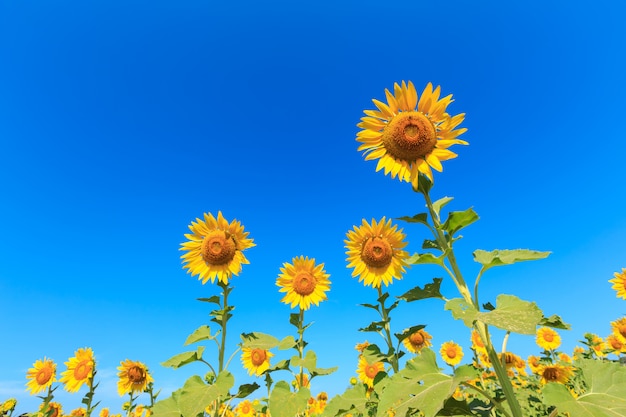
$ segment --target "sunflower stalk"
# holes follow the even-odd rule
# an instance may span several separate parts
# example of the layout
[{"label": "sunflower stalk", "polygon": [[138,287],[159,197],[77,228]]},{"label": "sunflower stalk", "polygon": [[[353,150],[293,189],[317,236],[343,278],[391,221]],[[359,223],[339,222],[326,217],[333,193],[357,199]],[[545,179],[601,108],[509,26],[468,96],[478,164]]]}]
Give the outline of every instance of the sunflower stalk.
[{"label": "sunflower stalk", "polygon": [[[473,298],[459,268],[452,246],[452,239],[448,240],[444,234],[444,227],[441,222],[438,214],[429,195],[429,186],[424,187],[419,187],[413,190],[421,193],[424,197],[429,212],[435,228],[435,232],[434,236],[445,257],[449,263],[453,273],[453,280],[459,292],[468,304],[472,304],[477,309],[479,309],[477,294],[477,289],[475,288],[476,297]],[[488,355],[514,417],[523,417],[521,407],[514,392],[513,387],[499,356],[496,352],[490,339],[487,325],[477,320],[475,326],[487,351]]]},{"label": "sunflower stalk", "polygon": [[393,341],[391,336],[390,325],[389,309],[385,308],[385,301],[388,297],[388,293],[383,294],[382,291],[381,286],[377,287],[379,297],[378,300],[381,307],[381,311],[380,312],[382,320],[384,324],[385,336],[384,338],[387,344],[388,348],[388,357],[395,373],[399,372],[398,357],[397,352],[393,346]]},{"label": "sunflower stalk", "polygon": [[[305,342],[303,337],[305,328],[304,327],[304,311],[301,307],[299,311],[298,322],[298,341],[297,345],[299,357],[301,361],[304,357],[304,346]],[[304,381],[304,369],[302,365],[300,365],[299,376],[297,387],[298,391],[301,389]]]},{"label": "sunflower stalk", "polygon": [[222,294],[223,298],[222,309],[218,322],[221,328],[221,340],[218,353],[219,357],[218,366],[218,374],[224,370],[224,358],[226,346],[227,326],[228,319],[231,317],[229,312],[233,308],[228,306],[228,296],[233,288],[219,280],[218,285],[223,289]]}]

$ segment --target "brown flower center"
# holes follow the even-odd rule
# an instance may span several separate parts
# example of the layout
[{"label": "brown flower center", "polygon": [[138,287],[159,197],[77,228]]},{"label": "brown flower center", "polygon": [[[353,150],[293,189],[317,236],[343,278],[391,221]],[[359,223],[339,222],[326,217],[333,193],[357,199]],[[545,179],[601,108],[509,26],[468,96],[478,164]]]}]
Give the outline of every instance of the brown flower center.
[{"label": "brown flower center", "polygon": [[401,112],[393,118],[383,130],[381,139],[387,150],[394,158],[409,161],[413,161],[419,158],[423,158],[434,149],[437,142],[435,125],[422,113],[415,111],[410,111],[406,112]]},{"label": "brown flower center", "polygon": [[52,376],[53,372],[52,368],[48,366],[45,366],[37,372],[36,377],[36,382],[40,385],[44,385],[49,382]]},{"label": "brown flower center", "polygon": [[558,379],[559,373],[558,369],[549,367],[551,368],[546,368],[543,373],[543,376],[546,380],[551,381],[557,381]]},{"label": "brown flower center", "polygon": [[364,244],[361,253],[361,257],[363,261],[368,267],[381,268],[387,267],[391,263],[393,256],[393,249],[387,240],[381,237],[371,237]]},{"label": "brown flower center", "polygon": [[267,357],[266,351],[263,349],[256,348],[252,350],[251,355],[251,361],[253,365],[257,367],[261,365],[266,361]]},{"label": "brown flower center", "polygon": [[623,324],[618,327],[618,329],[619,333],[624,337],[626,338],[626,324]]},{"label": "brown flower center", "polygon": [[86,379],[90,374],[92,370],[92,365],[90,361],[88,360],[83,360],[75,367],[74,372],[74,378],[79,381]]},{"label": "brown flower center", "polygon": [[365,374],[368,378],[373,379],[375,378],[379,371],[378,365],[377,367],[376,364],[367,364],[364,371]]},{"label": "brown flower center", "polygon": [[623,344],[617,338],[613,337],[614,338],[609,339],[611,346],[614,350],[621,350],[623,346]]},{"label": "brown flower center", "polygon": [[455,347],[453,346],[449,346],[446,350],[446,354],[448,358],[453,359],[457,356],[457,352]]},{"label": "brown flower center", "polygon": [[294,291],[298,294],[302,296],[306,296],[311,294],[315,289],[317,283],[317,279],[314,275],[310,273],[305,271],[301,271],[296,274],[293,281],[293,285]]},{"label": "brown flower center", "polygon": [[417,332],[410,335],[409,340],[412,345],[419,346],[423,345],[425,340],[423,335],[419,332]]},{"label": "brown flower center", "polygon": [[58,406],[54,405],[50,405],[51,412],[52,413],[47,416],[50,417],[57,417],[59,414],[59,410]]},{"label": "brown flower center", "polygon": [[543,333],[543,338],[547,343],[553,342],[554,338],[553,334],[550,332],[547,332]]},{"label": "brown flower center", "polygon": [[129,369],[127,374],[128,376],[129,381],[133,384],[139,384],[143,383],[146,379],[146,373],[144,369],[138,366],[134,366]]},{"label": "brown flower center", "polygon": [[203,239],[201,250],[201,255],[205,263],[212,265],[223,265],[229,263],[234,258],[236,250],[236,244],[234,238],[229,234],[228,234],[223,231],[213,231]]}]

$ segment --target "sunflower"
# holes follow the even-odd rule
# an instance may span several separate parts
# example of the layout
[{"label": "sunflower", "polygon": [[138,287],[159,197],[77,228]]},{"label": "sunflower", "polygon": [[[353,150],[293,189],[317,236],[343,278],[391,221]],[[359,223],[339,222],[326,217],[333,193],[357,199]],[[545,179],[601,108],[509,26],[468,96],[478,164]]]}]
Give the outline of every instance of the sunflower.
[{"label": "sunflower", "polygon": [[118,388],[118,393],[121,397],[128,393],[134,394],[135,393],[143,393],[147,388],[148,384],[154,381],[147,368],[142,362],[127,360],[120,362],[120,366],[118,368],[118,380],[117,384]]},{"label": "sunflower", "polygon": [[626,299],[626,268],[622,268],[622,273],[614,272],[614,279],[608,281],[613,284],[612,288],[617,292],[617,297],[620,298]]},{"label": "sunflower", "polygon": [[621,339],[615,335],[611,333],[606,339],[607,344],[612,352],[613,353],[619,356],[621,352],[622,353],[626,353],[626,343]]},{"label": "sunflower", "polygon": [[595,335],[592,334],[591,336],[590,343],[591,341],[590,346],[593,351],[598,357],[602,357],[606,356],[606,352],[607,346],[605,342],[602,338],[602,337]]},{"label": "sunflower", "polygon": [[624,343],[626,343],[626,317],[623,317],[615,321],[611,322],[612,332],[612,333]]},{"label": "sunflower", "polygon": [[384,372],[384,366],[383,362],[377,361],[379,362],[369,363],[362,355],[359,359],[357,370],[357,374],[360,380],[368,386],[368,388],[373,388],[374,384],[374,380],[379,372]]},{"label": "sunflower", "polygon": [[420,329],[406,337],[403,341],[404,346],[412,353],[420,353],[423,348],[432,346],[432,343],[429,341],[433,338],[429,333],[422,329]]},{"label": "sunflower", "polygon": [[17,400],[14,398],[10,398],[5,401],[4,401],[0,407],[0,415],[5,414],[11,413],[15,408],[17,404]]},{"label": "sunflower", "polygon": [[357,126],[362,129],[357,134],[356,140],[362,143],[357,150],[364,151],[365,160],[378,159],[376,171],[383,169],[385,174],[403,181],[412,183],[413,188],[417,190],[419,174],[424,174],[433,182],[431,167],[440,172],[442,171],[441,161],[454,158],[458,155],[448,150],[451,145],[458,144],[468,145],[466,141],[456,138],[468,129],[455,129],[464,119],[464,114],[450,116],[445,109],[452,101],[452,94],[440,99],[440,89],[438,85],[433,91],[433,85],[428,83],[419,99],[415,87],[410,80],[407,85],[403,80],[401,85],[394,83],[394,94],[385,89],[387,104],[375,99],[372,101],[379,110],[364,110],[366,115]]},{"label": "sunflower", "polygon": [[325,292],[330,289],[329,275],[324,272],[324,264],[315,265],[315,259],[310,259],[307,257],[302,256],[291,259],[294,264],[284,263],[282,268],[280,268],[281,273],[276,281],[276,285],[280,287],[279,292],[287,293],[280,301],[289,304],[293,309],[296,305],[302,310],[308,310],[312,304],[318,306],[320,302],[327,299]]},{"label": "sunflower", "polygon": [[72,417],[85,417],[86,413],[86,409],[82,407],[80,407],[71,411],[69,416]]},{"label": "sunflower", "polygon": [[93,377],[95,363],[93,353],[91,348],[80,348],[75,352],[75,356],[69,359],[65,364],[67,366],[67,370],[62,373],[62,377],[60,381],[65,384],[65,389],[69,392],[73,393],[78,391],[84,383],[88,383]]},{"label": "sunflower", "polygon": [[259,376],[269,368],[270,364],[270,358],[274,355],[267,350],[259,348],[248,348],[244,347],[242,350],[242,354],[241,358],[244,368],[248,371],[249,375],[254,375]]},{"label": "sunflower", "polygon": [[37,413],[37,417],[59,417],[63,415],[62,405],[60,403],[52,401],[47,404],[47,407],[45,407],[45,402],[41,403],[39,409],[39,413]]},{"label": "sunflower", "polygon": [[558,333],[552,329],[547,327],[542,327],[537,330],[536,335],[536,342],[538,346],[546,350],[554,350],[558,348],[561,343],[561,339]]},{"label": "sunflower", "polygon": [[552,382],[563,384],[567,383],[571,377],[573,373],[573,368],[570,366],[565,366],[558,364],[552,364],[550,365],[539,365],[537,373],[541,378],[541,383],[544,384]]},{"label": "sunflower", "polygon": [[216,219],[211,213],[204,213],[204,220],[197,218],[189,227],[191,234],[184,234],[188,241],[181,244],[181,249],[187,252],[181,256],[184,266],[192,276],[198,275],[198,279],[204,284],[210,279],[213,284],[216,278],[223,284],[228,284],[228,280],[233,274],[237,276],[241,272],[242,264],[250,263],[241,251],[254,246],[253,240],[247,238],[249,232],[244,232],[244,228],[239,221],[235,220],[229,223],[223,216],[220,210]]},{"label": "sunflower", "polygon": [[[302,379],[300,374],[299,373],[295,375],[295,379],[292,382],[292,386],[297,390],[299,390],[301,386],[308,388],[310,385],[310,379],[308,374],[304,373],[302,375]],[[303,384],[300,383],[301,379],[303,382]]]},{"label": "sunflower", "polygon": [[235,407],[234,412],[235,417],[254,417],[256,413],[255,409],[254,409],[252,404],[249,400],[245,400],[241,402]]},{"label": "sunflower", "polygon": [[487,354],[487,351],[485,346],[481,338],[479,333],[476,329],[472,329],[471,336],[472,348],[475,352]]},{"label": "sunflower", "polygon": [[463,352],[461,346],[451,340],[442,344],[440,351],[442,358],[447,364],[451,366],[455,366],[459,364],[463,357]]},{"label": "sunflower", "polygon": [[43,360],[38,360],[33,364],[33,368],[30,368],[27,372],[27,377],[28,381],[26,385],[29,390],[31,395],[34,395],[39,393],[50,387],[56,380],[56,364],[50,359],[46,359],[45,356]]},{"label": "sunflower", "polygon": [[348,268],[353,268],[352,277],[359,276],[359,282],[364,282],[364,285],[380,288],[382,282],[387,286],[392,283],[393,279],[401,279],[407,264],[408,253],[402,249],[409,243],[405,241],[405,235],[402,229],[398,230],[396,225],[392,225],[391,221],[383,217],[379,222],[373,219],[370,225],[364,218],[360,227],[354,226],[354,230],[348,230],[346,243]]}]

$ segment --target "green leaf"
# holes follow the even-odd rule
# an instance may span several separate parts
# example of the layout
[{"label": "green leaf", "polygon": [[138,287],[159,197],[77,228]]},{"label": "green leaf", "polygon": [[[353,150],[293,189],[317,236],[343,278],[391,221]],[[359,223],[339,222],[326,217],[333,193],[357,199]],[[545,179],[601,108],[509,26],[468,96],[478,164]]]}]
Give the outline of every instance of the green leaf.
[{"label": "green leaf", "polygon": [[443,249],[436,240],[432,240],[426,239],[423,241],[422,248],[427,250],[431,249],[435,249],[441,251],[443,251]]},{"label": "green leaf", "polygon": [[309,371],[316,368],[316,362],[317,360],[315,352],[311,350],[306,352],[305,357],[301,359],[297,356],[292,357],[290,362],[292,366],[297,367],[303,367]]},{"label": "green leaf", "polygon": [[281,360],[272,367],[270,367],[268,371],[271,372],[278,370],[289,370],[290,365],[290,361],[288,360]]},{"label": "green leaf", "polygon": [[162,366],[176,369],[187,364],[200,360],[204,349],[205,348],[200,345],[196,351],[190,351],[181,353],[176,355],[172,357],[166,361],[161,363]]},{"label": "green leaf", "polygon": [[451,397],[444,402],[443,408],[435,415],[438,416],[475,416],[470,406],[466,400],[459,401]]},{"label": "green leaf", "polygon": [[548,318],[544,317],[542,319],[539,324],[539,325],[549,327],[566,330],[570,330],[571,326],[568,324],[563,322],[560,316],[556,315],[553,315],[549,317]]},{"label": "green leaf", "polygon": [[427,213],[420,213],[413,216],[403,216],[395,219],[411,223],[420,223],[429,226]]},{"label": "green leaf", "polygon": [[493,311],[495,308],[495,306],[489,302],[482,304],[483,309],[489,311]]},{"label": "green leaf", "polygon": [[272,417],[293,417],[305,412],[307,406],[307,402],[310,397],[310,392],[307,388],[303,387],[297,393],[292,393],[289,384],[284,381],[278,381],[275,385],[270,395],[269,402],[269,410]]},{"label": "green leaf", "polygon": [[218,330],[215,335],[211,335],[211,331],[210,327],[206,325],[202,325],[191,334],[189,335],[184,344],[185,346],[190,344],[195,343],[201,340],[213,340],[219,335],[220,331]]},{"label": "green leaf", "polygon": [[427,176],[420,173],[419,175],[418,173],[418,186],[417,191],[415,188],[414,191],[419,192],[423,194],[428,194],[433,184],[429,178]]},{"label": "green leaf", "polygon": [[349,411],[354,415],[367,415],[367,410],[366,405],[369,400],[366,394],[366,389],[364,384],[359,384],[346,390],[343,394],[336,396],[330,400],[326,406],[322,415],[324,417],[332,417],[344,414]]},{"label": "green leaf", "polygon": [[279,340],[276,338],[270,335],[258,332],[253,332],[251,333],[242,333],[241,338],[243,343],[243,347],[254,349],[260,349],[269,350],[279,345]]},{"label": "green leaf", "polygon": [[371,304],[365,303],[359,305],[373,309],[377,311],[379,311],[379,307],[380,306]]},{"label": "green leaf", "polygon": [[238,389],[238,393],[234,396],[237,398],[244,398],[248,396],[253,392],[257,390],[260,386],[256,383],[251,383],[253,384],[244,384],[240,385]]},{"label": "green leaf", "polygon": [[206,407],[220,397],[226,396],[234,384],[234,377],[227,371],[223,371],[218,375],[214,384],[210,385],[205,384],[203,380],[197,375],[193,376],[186,381],[179,395],[178,402],[183,417],[196,417],[203,414]]},{"label": "green leaf", "polygon": [[525,249],[516,249],[514,250],[497,250],[491,251],[477,250],[473,252],[474,260],[483,265],[483,269],[486,270],[494,266],[507,265],[518,262],[542,259],[550,255],[551,252],[543,252]]},{"label": "green leaf", "polygon": [[384,327],[384,323],[383,321],[379,321],[377,322],[373,322],[365,328],[359,328],[358,331],[367,332],[377,332],[383,329]]},{"label": "green leaf", "polygon": [[394,334],[400,343],[401,342],[412,334],[426,327],[425,325],[417,325],[409,328],[405,330],[401,333],[394,333]]},{"label": "green leaf", "polygon": [[296,343],[295,338],[290,335],[282,339],[278,345],[278,349],[281,350],[286,350],[294,347]]},{"label": "green leaf", "polygon": [[598,360],[584,359],[574,362],[581,370],[585,384],[588,388],[587,392],[575,399],[565,386],[557,383],[547,383],[543,389],[544,402],[549,405],[555,405],[560,413],[568,412],[571,416],[580,417],[622,417],[626,415],[626,367],[614,362],[602,362]]},{"label": "green leaf", "polygon": [[467,327],[472,327],[475,320],[478,320],[486,324],[495,326],[501,329],[517,333],[534,335],[536,331],[536,327],[540,322],[543,316],[541,311],[534,302],[528,302],[511,295],[500,294],[496,300],[496,307],[493,311],[485,312],[478,312],[473,305],[469,304],[460,298],[453,299],[448,301],[444,308],[451,311],[455,319],[462,319]]},{"label": "green leaf", "polygon": [[443,265],[443,260],[441,257],[437,257],[430,253],[418,254],[420,253],[415,253],[407,259],[407,263],[412,264],[432,264]]},{"label": "green leaf", "polygon": [[443,225],[443,229],[447,231],[451,235],[457,232],[463,228],[473,223],[479,219],[479,217],[475,211],[471,208],[464,211],[454,211],[449,213],[447,219]]},{"label": "green leaf", "polygon": [[316,368],[310,371],[312,377],[315,376],[319,376],[328,375],[336,371],[338,368],[336,365],[335,367],[327,368]]},{"label": "green leaf", "polygon": [[198,298],[197,300],[199,301],[213,303],[218,305],[219,307],[221,304],[221,300],[219,296],[215,295],[208,298]]},{"label": "green leaf", "polygon": [[297,313],[291,313],[289,322],[296,327],[299,328],[300,319],[300,315]]},{"label": "green leaf", "polygon": [[432,283],[427,284],[422,288],[418,286],[406,292],[397,298],[407,301],[405,302],[410,302],[428,298],[437,298],[444,299],[440,292],[440,286],[443,278],[434,278]]},{"label": "green leaf", "polygon": [[433,209],[438,216],[440,214],[440,210],[451,201],[454,199],[451,197],[447,197],[447,196],[440,199],[439,199],[432,204]]},{"label": "green leaf", "polygon": [[178,405],[178,397],[180,393],[181,389],[180,389],[172,393],[172,396],[165,399],[159,401],[155,403],[152,409],[152,416],[157,417],[179,417],[183,414]]}]

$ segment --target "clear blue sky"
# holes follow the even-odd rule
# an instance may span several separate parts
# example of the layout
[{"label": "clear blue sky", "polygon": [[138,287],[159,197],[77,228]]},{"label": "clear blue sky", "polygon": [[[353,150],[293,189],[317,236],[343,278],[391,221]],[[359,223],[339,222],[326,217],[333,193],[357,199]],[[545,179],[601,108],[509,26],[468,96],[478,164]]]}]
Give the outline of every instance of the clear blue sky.
[{"label": "clear blue sky", "polygon": [[[376,292],[359,284],[345,267],[344,233],[363,218],[397,217],[422,212],[423,201],[405,184],[375,172],[375,162],[364,162],[355,139],[359,117],[397,81],[412,80],[420,91],[429,80],[456,99],[449,111],[466,113],[467,147],[456,146],[459,158],[444,163],[444,172],[436,175],[433,197],[455,196],[450,208],[460,210],[473,206],[482,220],[465,230],[456,252],[468,278],[479,271],[470,254],[474,249],[529,248],[554,252],[547,260],[492,270],[483,277],[482,299],[493,301],[500,292],[537,302],[546,315],[560,314],[573,330],[562,333],[564,351],[571,351],[586,331],[609,335],[609,323],[626,313],[626,301],[618,300],[607,281],[626,264],[624,97],[626,93],[624,7],[616,2],[486,2],[449,1],[345,2],[79,1],[31,2],[3,0],[0,4],[0,326],[3,335],[0,359],[0,401],[15,395],[19,412],[33,411],[39,400],[25,395],[26,370],[46,355],[62,365],[79,346],[95,349],[101,383],[95,397],[116,412],[122,401],[115,391],[115,369],[124,358],[146,362],[158,387],[169,393],[194,373],[205,374],[201,366],[170,370],[159,364],[180,351],[187,335],[209,319],[207,306],[194,299],[217,294],[217,286],[203,285],[182,270],[178,250],[190,221],[206,212],[222,211],[227,219],[239,218],[257,245],[246,253],[250,263],[234,281],[232,301],[237,307],[229,328],[231,351],[242,332],[262,331],[280,338],[294,333],[275,283],[281,264],[303,254],[325,263],[333,285],[327,301],[307,313],[309,347],[317,352],[319,367],[340,366],[334,375],[318,379],[313,391],[342,392],[356,368],[355,343],[382,339],[356,331],[377,317],[358,303],[375,302]],[[467,345],[469,333],[445,311],[440,300],[400,305],[392,317],[393,330],[425,323],[436,347],[452,338]],[[443,273],[415,266],[389,291],[396,296]],[[510,338],[509,349],[525,355],[538,352],[531,336]],[[410,252],[419,251],[427,231],[419,226],[406,226]],[[67,412],[79,406],[82,395],[58,394]],[[238,356],[230,366],[239,383],[252,382],[240,369]],[[444,296],[456,296],[449,282],[444,282]]]}]

